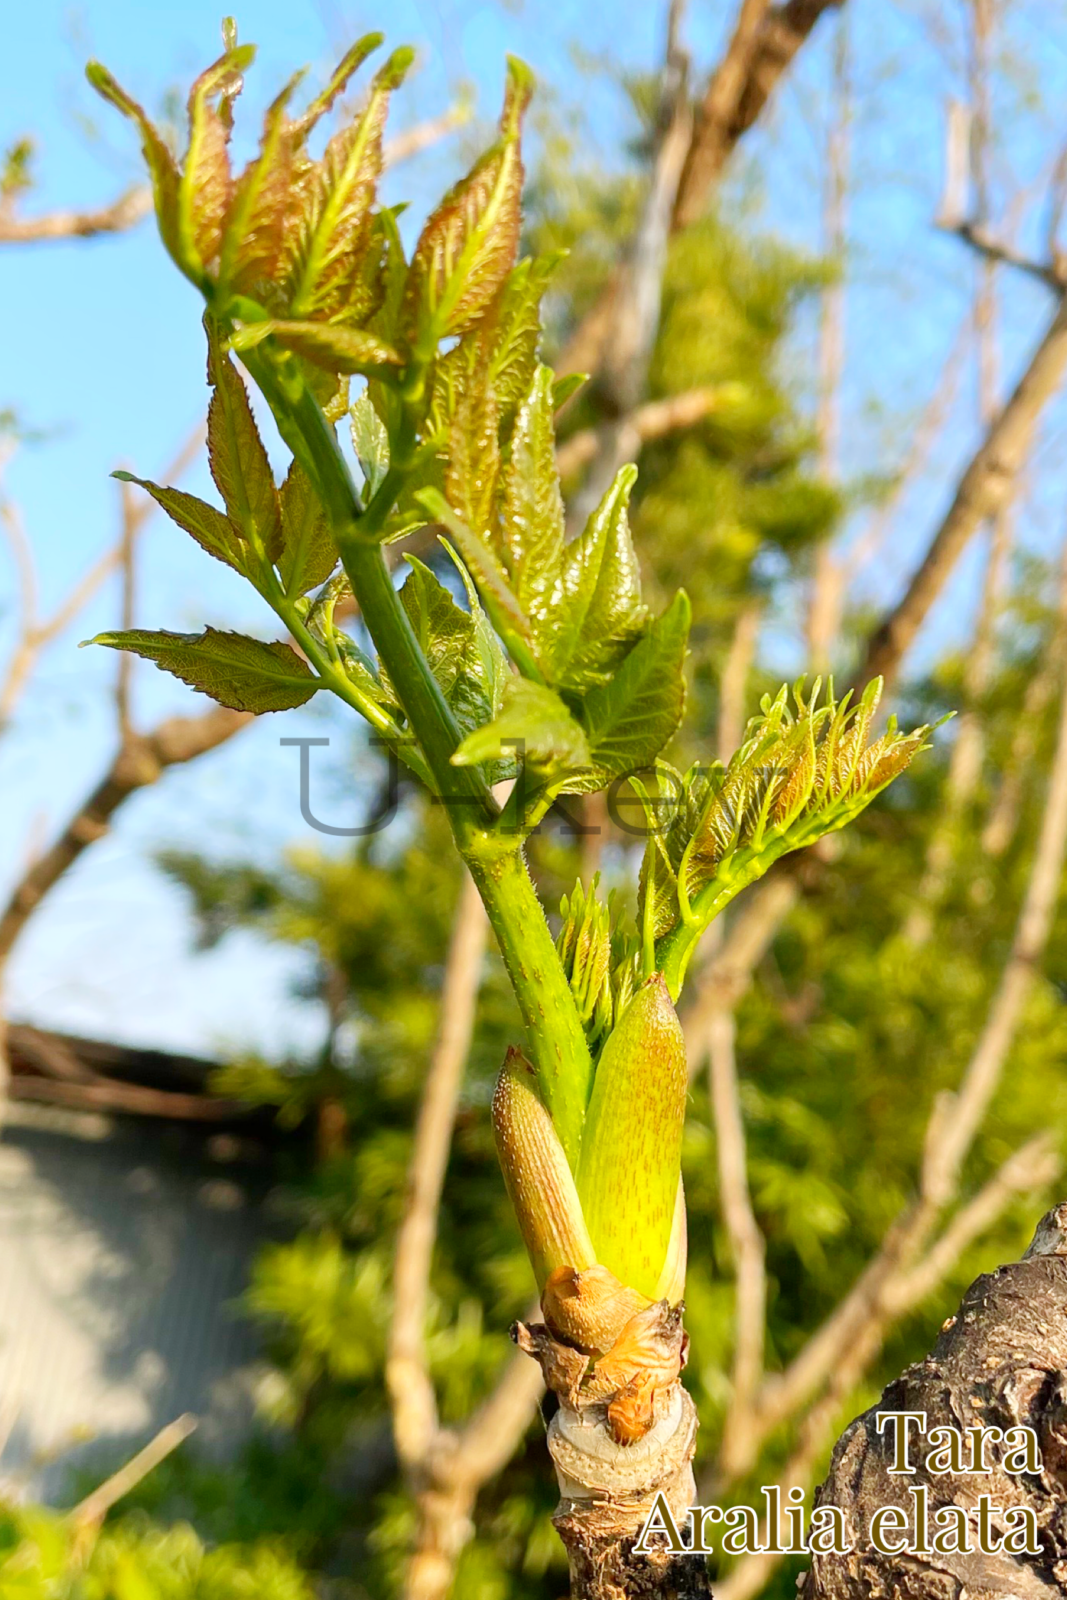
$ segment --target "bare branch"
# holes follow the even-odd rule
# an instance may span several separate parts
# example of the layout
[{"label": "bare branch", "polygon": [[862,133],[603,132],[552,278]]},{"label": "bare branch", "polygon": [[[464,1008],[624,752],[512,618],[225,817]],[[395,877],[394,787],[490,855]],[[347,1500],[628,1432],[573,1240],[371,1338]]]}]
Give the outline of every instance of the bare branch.
[{"label": "bare branch", "polygon": [[6,961],[17,938],[42,899],[89,845],[108,831],[115,811],[136,791],[158,780],[165,768],[187,762],[219,746],[252,720],[252,715],[217,706],[197,717],[170,717],[149,734],[133,736],[117,753],[107,773],[77,810],[55,843],[28,867],[0,915],[0,970]]},{"label": "bare branch", "polygon": [[439,116],[419,123],[396,135],[385,143],[383,153],[384,164],[388,169],[399,165],[441,142],[453,132],[466,125],[471,120],[471,106],[466,100],[460,99]]},{"label": "bare branch", "polygon": [[986,519],[995,517],[1009,502],[1031,446],[1039,416],[1060,385],[1067,363],[1067,302],[1062,301],[1014,391],[999,412],[959,482],[955,495],[903,597],[887,616],[870,641],[857,681],[862,683],[879,673],[889,682],[895,680],[906,653],[971,537]]},{"label": "bare branch", "polygon": [[67,1514],[69,1521],[79,1528],[87,1528],[99,1524],[114,1505],[128,1494],[157,1466],[195,1431],[198,1419],[189,1414],[184,1414],[164,1427],[147,1445],[120,1469],[94,1490]]},{"label": "bare branch", "polygon": [[422,1095],[415,1132],[405,1208],[397,1239],[394,1270],[393,1306],[386,1369],[398,1458],[410,1474],[423,1470],[438,1431],[436,1401],[425,1350],[425,1326],[437,1217],[463,1072],[469,1052],[486,943],[487,925],[479,894],[465,870],[444,974],[438,1035]]},{"label": "bare branch", "polygon": [[750,1425],[750,1413],[762,1379],[766,1306],[765,1243],[752,1207],[747,1178],[746,1143],[738,1085],[735,1048],[736,1028],[733,1010],[718,1010],[709,1018],[708,1041],[711,1095],[715,1122],[720,1204],[731,1248],[735,1274],[734,1345],[731,1394],[724,1425],[720,1455],[724,1466],[732,1459],[738,1437],[743,1438]]},{"label": "bare branch", "polygon": [[[738,396],[740,386],[732,381],[720,384],[700,387],[638,406],[627,419],[636,434],[639,445],[691,427],[718,411],[729,407]],[[572,474],[595,459],[601,430],[588,427],[561,441],[556,453],[557,465],[561,476]]]},{"label": "bare branch", "polygon": [[146,217],[152,209],[151,195],[146,188],[136,188],[126,192],[108,206],[90,211],[61,210],[30,218],[20,218],[9,213],[0,216],[0,245],[24,244],[75,238],[84,238],[127,231]]},{"label": "bare branch", "polygon": [[[767,0],[742,0],[731,40],[718,68],[711,76],[680,179],[670,225],[672,233],[690,224],[701,213],[731,151],[755,121],[823,13],[844,0],[785,0],[781,5],[770,5]],[[601,293],[556,360],[556,369],[561,375],[576,372],[599,373],[613,337],[617,300],[622,284],[622,271],[612,272]]]},{"label": "bare branch", "polygon": [[746,700],[747,686],[756,647],[763,608],[761,601],[751,600],[742,605],[738,613],[721,675],[717,736],[718,758],[726,764],[742,741],[746,720]]}]

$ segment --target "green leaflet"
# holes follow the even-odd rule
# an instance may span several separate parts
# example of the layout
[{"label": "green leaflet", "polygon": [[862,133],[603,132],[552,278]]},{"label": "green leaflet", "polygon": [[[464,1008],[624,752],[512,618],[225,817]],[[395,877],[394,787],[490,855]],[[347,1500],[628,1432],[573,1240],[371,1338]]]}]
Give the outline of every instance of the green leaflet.
[{"label": "green leaflet", "polygon": [[338,555],[325,511],[303,467],[294,459],[279,494],[283,541],[277,564],[287,595],[302,595],[324,583],[331,575],[338,562]]},{"label": "green leaflet", "polygon": [[681,1146],[688,1080],[682,1032],[663,977],[657,972],[639,989],[619,1019],[600,1054],[587,1113],[577,1173],[578,1193],[596,1255],[623,1283],[652,1298],[656,1294],[670,1243],[680,1172]]},{"label": "green leaflet", "polygon": [[213,506],[179,489],[161,486],[122,470],[112,473],[116,479],[136,484],[147,491],[156,502],[177,525],[192,536],[203,549],[238,572],[247,575],[254,570],[255,562],[249,563],[252,552],[238,529],[228,517]]},{"label": "green leaflet", "polygon": [[524,258],[511,272],[500,294],[493,347],[488,369],[488,380],[500,408],[503,431],[509,435],[515,410],[528,393],[535,374],[541,331],[540,302],[553,275],[563,256],[563,252],[554,252],[534,258]]},{"label": "green leaflet", "polygon": [[[470,734],[490,723],[500,709],[508,668],[503,653],[475,599],[471,612],[464,611],[429,568],[415,558],[408,558],[411,571],[401,590],[401,600],[428,663],[463,732]],[[509,771],[513,758],[504,752]]]},{"label": "green leaflet", "polygon": [[221,349],[218,331],[210,317],[204,317],[209,347],[208,370],[212,391],[208,414],[208,449],[211,474],[224,499],[228,515],[252,548],[272,562],[278,558],[283,542],[279,501],[270,464],[251,410],[245,386],[229,356]]},{"label": "green leaflet", "polygon": [[579,693],[607,682],[638,636],[646,613],[641,597],[640,574],[627,520],[627,503],[638,471],[633,465],[623,466],[580,536],[565,548],[553,588],[551,605],[537,619],[539,650],[549,680]]},{"label": "green leaflet", "polygon": [[489,760],[522,758],[538,768],[564,772],[589,765],[589,751],[585,734],[564,703],[552,689],[513,675],[507,680],[500,712],[492,722],[467,735],[453,757],[454,765],[470,765]]},{"label": "green leaflet", "polygon": [[613,678],[587,694],[581,706],[591,757],[600,788],[609,779],[650,766],[679,726],[685,702],[684,664],[690,621],[690,606],[684,591],[679,591],[667,611],[653,622],[646,633],[628,653]]},{"label": "green leaflet", "polygon": [[86,642],[127,651],[149,660],[220,703],[233,709],[257,713],[289,709],[306,703],[320,686],[308,665],[289,645],[279,641],[266,642],[234,633],[207,628],[200,636],[138,629],[103,633]]},{"label": "green leaflet", "polygon": [[521,609],[529,619],[538,659],[544,660],[543,634],[552,631],[553,598],[564,550],[564,512],[556,468],[551,387],[552,373],[543,365],[537,369],[528,393],[519,405],[512,434],[510,459],[504,471],[499,542],[508,566],[511,588]]},{"label": "green leaflet", "polygon": [[520,228],[520,202],[523,174],[519,145],[520,124],[533,89],[530,70],[510,56],[500,141],[477,161],[471,172],[451,190],[426,222],[412,256],[404,293],[402,324],[407,340],[419,354],[429,358],[441,338],[467,330],[489,306],[514,263]]},{"label": "green leaflet", "polygon": [[364,390],[350,409],[350,427],[353,446],[364,480],[367,500],[371,498],[383,480],[389,464],[389,449],[387,432],[366,390]]}]

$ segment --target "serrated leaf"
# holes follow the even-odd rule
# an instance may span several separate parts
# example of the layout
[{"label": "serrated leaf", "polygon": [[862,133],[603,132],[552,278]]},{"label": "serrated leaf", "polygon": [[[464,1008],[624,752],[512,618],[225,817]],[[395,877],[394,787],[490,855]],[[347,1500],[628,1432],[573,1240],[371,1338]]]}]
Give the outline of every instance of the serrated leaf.
[{"label": "serrated leaf", "polygon": [[487,724],[500,708],[506,667],[500,647],[475,600],[471,613],[463,610],[431,570],[415,558],[409,557],[410,573],[401,590],[401,601],[429,665],[464,735],[471,733]]},{"label": "serrated leaf", "polygon": [[323,116],[331,110],[336,100],[344,91],[353,75],[374,50],[378,49],[384,41],[384,34],[380,32],[369,32],[358,40],[347,50],[322,91],[310,103],[295,125],[302,136],[306,136]]},{"label": "serrated leaf", "polygon": [[372,497],[385,477],[389,463],[389,448],[387,431],[368,394],[365,390],[350,409],[350,421],[352,443],[365,483],[367,499]]},{"label": "serrated leaf", "polygon": [[241,91],[242,73],[255,56],[254,47],[244,46],[231,49],[197,78],[191,87],[187,104],[189,135],[179,187],[179,226],[199,260],[207,266],[218,254],[233,196],[233,183],[229,159],[229,137],[232,124],[232,99]]},{"label": "serrated leaf", "polygon": [[209,319],[205,319],[209,344],[208,377],[212,387],[207,429],[209,461],[213,478],[223,498],[229,516],[253,550],[262,551],[271,562],[278,558],[283,542],[278,496],[270,463],[251,410],[246,389],[229,356],[221,350],[216,329]]},{"label": "serrated leaf", "polygon": [[374,373],[401,364],[401,357],[395,349],[377,336],[360,329],[347,328],[337,324],[283,319],[255,325],[255,333],[262,338],[271,333],[283,347],[333,374],[346,375]]},{"label": "serrated leaf", "polygon": [[688,1081],[683,1035],[663,978],[658,972],[637,992],[607,1040],[598,1063],[584,1129],[576,1179],[579,1196],[597,1258],[625,1284],[650,1297],[656,1293],[670,1243],[680,1172],[681,1146]]},{"label": "serrated leaf", "polygon": [[324,583],[331,575],[339,559],[328,520],[320,500],[305,471],[298,461],[294,460],[280,490],[279,501],[284,542],[278,560],[278,569],[288,595],[302,595]]},{"label": "serrated leaf", "polygon": [[500,139],[445,197],[424,226],[409,266],[401,321],[408,341],[428,360],[440,339],[467,330],[489,306],[514,263],[520,228],[520,205],[523,171],[518,145],[522,118],[532,91],[530,71],[510,57]]},{"label": "serrated leaf", "polygon": [[685,701],[684,663],[690,620],[690,606],[684,591],[679,591],[668,610],[651,624],[647,632],[632,649],[612,680],[587,694],[582,703],[582,714],[598,788],[610,779],[651,766],[680,723]]},{"label": "serrated leaf", "polygon": [[177,525],[192,536],[205,551],[244,575],[248,574],[251,551],[239,531],[226,515],[208,503],[179,489],[161,486],[125,471],[116,471],[113,476],[122,481],[134,483],[148,492],[156,502]]},{"label": "serrated leaf", "polygon": [[468,735],[452,758],[455,765],[471,765],[488,761],[518,758],[541,768],[568,770],[588,766],[589,752],[585,734],[562,700],[550,688],[513,675],[506,684],[500,713],[492,722]]},{"label": "serrated leaf", "polygon": [[634,466],[624,466],[579,537],[565,548],[558,582],[553,589],[551,607],[532,617],[542,659],[551,681],[579,692],[607,684],[639,634],[647,612],[641,597],[640,574],[628,524],[627,503],[637,474]]},{"label": "serrated leaf", "polygon": [[500,461],[498,439],[499,410],[488,379],[487,339],[477,330],[452,353],[456,381],[448,429],[448,447],[445,474],[445,489],[450,504],[476,534],[485,535],[493,524]]},{"label": "serrated leaf", "polygon": [[294,708],[307,702],[320,686],[306,662],[287,644],[281,641],[267,642],[209,628],[202,634],[187,635],[162,631],[132,630],[100,634],[89,642],[133,653],[152,662],[224,705],[237,710],[258,713]]},{"label": "serrated leaf", "polygon": [[294,212],[300,210],[303,178],[311,163],[299,157],[304,134],[287,116],[288,105],[304,73],[295,74],[267,109],[258,152],[236,180],[228,222],[220,253],[219,282],[270,301],[275,284],[279,281]]},{"label": "serrated leaf", "polygon": [[510,274],[501,293],[492,355],[489,368],[489,381],[500,407],[504,432],[509,433],[513,412],[528,393],[537,367],[537,355],[541,334],[540,301],[565,252],[555,252],[521,261]]},{"label": "serrated leaf", "polygon": [[559,573],[564,554],[564,512],[555,462],[555,445],[551,399],[551,371],[542,365],[536,372],[532,383],[517,411],[511,441],[511,456],[504,471],[500,523],[500,537],[513,591],[525,615],[530,619],[535,641],[553,626],[559,603]]},{"label": "serrated leaf", "polygon": [[161,238],[172,259],[186,275],[196,277],[199,264],[190,257],[183,240],[180,226],[178,197],[179,173],[171,151],[141,105],[122,89],[110,72],[100,62],[90,61],[86,68],[86,77],[93,88],[105,99],[137,124],[141,137],[143,154],[150,173],[154,206]]},{"label": "serrated leaf", "polygon": [[375,77],[368,102],[358,120],[333,135],[323,157],[309,177],[291,283],[291,308],[294,319],[351,320],[355,286],[370,235],[372,207],[382,167],[382,136],[391,92],[401,83],[414,57],[414,51],[407,47],[397,50]]}]

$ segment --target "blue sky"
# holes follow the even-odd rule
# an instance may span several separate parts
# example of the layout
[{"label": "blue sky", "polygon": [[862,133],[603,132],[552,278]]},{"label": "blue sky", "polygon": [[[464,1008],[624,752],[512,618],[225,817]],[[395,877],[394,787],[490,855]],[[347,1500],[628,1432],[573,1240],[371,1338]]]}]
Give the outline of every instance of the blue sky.
[{"label": "blue sky", "polygon": [[[250,1044],[277,1052],[311,1037],[318,1019],[287,997],[293,958],[238,937],[211,956],[192,957],[177,897],[145,860],[160,842],[271,857],[284,843],[308,841],[296,805],[296,751],[279,749],[279,737],[328,732],[342,763],[349,736],[344,721],[316,711],[265,719],[241,739],[137,798],[33,922],[8,974],[10,1014],[114,1036],[210,1051]],[[168,264],[149,225],[121,238],[0,252],[0,402],[48,437],[19,451],[4,480],[37,550],[44,611],[115,536],[116,487],[107,475],[118,464],[155,477],[204,411],[203,359],[194,293]],[[930,228],[939,188],[944,97],[959,90],[959,32],[952,7],[852,0],[857,98],[848,303],[845,459],[848,473],[883,470],[897,459],[909,424],[932,385],[966,307],[972,270],[960,245]],[[202,0],[136,6],[131,0],[92,0],[74,10],[56,0],[9,8],[0,71],[0,146],[28,131],[38,143],[36,207],[103,204],[139,175],[132,132],[84,87],[83,61],[96,54],[152,109],[215,52],[220,12]],[[525,56],[549,88],[542,103],[556,116],[575,106],[609,160],[631,130],[623,99],[598,58],[645,70],[659,58],[663,8],[633,1],[608,7],[526,0],[503,4],[394,2],[384,11],[390,44],[408,40],[420,49],[419,70],[397,101],[395,128],[437,114],[465,87],[485,120],[496,114],[506,50]],[[0,748],[0,890],[94,781],[109,742],[112,656],[75,649],[77,639],[115,622],[116,594],[110,586],[49,653]],[[809,50],[764,127],[749,142],[734,184],[763,227],[814,247],[819,227],[818,165],[828,66],[827,38]],[[1018,71],[997,112],[1005,132],[997,179],[998,197],[1034,180],[1050,157],[1067,80],[1067,23],[1060,3],[1015,4],[1004,43],[1029,62],[1044,103]],[[314,81],[353,37],[382,22],[383,8],[334,0],[256,0],[238,12],[241,34],[261,47],[246,93],[246,127],[293,65],[308,62]],[[159,518],[145,534],[138,606],[141,622],[180,628],[211,621],[253,629],[267,622],[237,582]],[[873,601],[887,603],[915,561],[975,435],[972,378],[966,376],[951,425],[866,585]],[[1024,518],[1026,539],[1043,549],[1058,535],[1063,506],[1059,407],[1053,409]],[[1048,307],[1041,289],[1011,280],[1003,291],[1005,383]],[[455,175],[464,143],[457,139],[389,180],[421,205]],[[146,723],[171,709],[193,709],[193,697],[148,667],[136,675],[137,714]],[[692,4],[686,28],[698,71],[709,64],[734,5]],[[936,618],[930,637],[941,642],[964,623],[981,567],[976,549]],[[0,661],[10,642],[11,571],[0,563]],[[810,392],[810,344],[798,336],[791,358],[798,390]],[[205,489],[202,466],[187,481]]]}]

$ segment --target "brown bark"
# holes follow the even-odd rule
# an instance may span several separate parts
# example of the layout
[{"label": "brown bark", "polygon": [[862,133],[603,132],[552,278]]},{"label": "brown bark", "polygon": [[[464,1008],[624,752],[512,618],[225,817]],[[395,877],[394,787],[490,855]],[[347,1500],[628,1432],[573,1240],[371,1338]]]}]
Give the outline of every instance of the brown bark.
[{"label": "brown bark", "polygon": [[1041,411],[1058,388],[1067,367],[1067,301],[1062,301],[1015,389],[990,426],[987,435],[960,480],[953,500],[903,598],[871,638],[857,683],[880,674],[888,681],[895,680],[904,656],[972,536],[985,520],[996,517],[1010,501],[1018,474],[1026,460]]},{"label": "brown bark", "polygon": [[[836,1445],[828,1477],[815,1503],[841,1507],[852,1526],[853,1552],[815,1556],[803,1589],[805,1600],[862,1600],[878,1594],[914,1600],[1008,1600],[1054,1600],[1067,1586],[1067,1205],[1060,1205],[1045,1216],[1024,1259],[975,1280],[956,1315],[948,1319],[930,1356],[908,1369],[884,1390],[879,1402],[850,1425]],[[978,1476],[931,1473],[921,1440],[912,1447],[912,1474],[892,1472],[893,1443],[888,1430],[878,1431],[879,1411],[925,1412],[925,1432],[936,1426],[1002,1428],[1025,1426],[1035,1430],[1043,1464],[1038,1474],[1006,1473],[1003,1449],[994,1445],[987,1454],[989,1470]],[[969,1514],[973,1553],[940,1554],[929,1552],[884,1555],[871,1548],[867,1532],[873,1512],[883,1506],[898,1506],[914,1527],[913,1489],[922,1486],[928,1491],[931,1517],[938,1507],[953,1503]],[[980,1551],[972,1529],[978,1494],[987,1494],[995,1507],[1027,1506],[1034,1512],[1041,1549],[1038,1555]]]},{"label": "brown bark", "polygon": [[[698,217],[727,160],[741,137],[750,129],[824,12],[841,4],[844,0],[786,0],[782,5],[769,5],[766,0],[742,0],[733,34],[722,59],[708,83],[674,201],[671,231],[687,226]],[[578,372],[597,374],[607,353],[614,330],[617,298],[622,290],[625,274],[620,268],[611,277],[556,361],[559,374]]]},{"label": "brown bark", "polygon": [[0,915],[0,968],[39,902],[89,845],[108,832],[113,814],[133,792],[157,781],[167,767],[186,762],[215,748],[252,720],[252,715],[217,706],[197,717],[170,717],[148,734],[131,736],[120,749],[107,773],[70,820],[62,834],[27,870]]},{"label": "brown bark", "polygon": [[22,244],[76,238],[84,238],[125,231],[134,226],[150,213],[152,208],[151,197],[147,189],[136,188],[124,194],[108,206],[92,211],[61,210],[29,218],[20,218],[7,209],[0,213],[0,244]]}]

